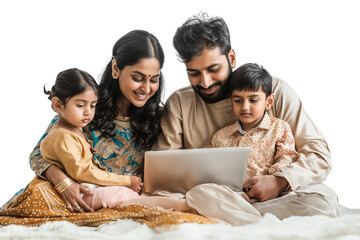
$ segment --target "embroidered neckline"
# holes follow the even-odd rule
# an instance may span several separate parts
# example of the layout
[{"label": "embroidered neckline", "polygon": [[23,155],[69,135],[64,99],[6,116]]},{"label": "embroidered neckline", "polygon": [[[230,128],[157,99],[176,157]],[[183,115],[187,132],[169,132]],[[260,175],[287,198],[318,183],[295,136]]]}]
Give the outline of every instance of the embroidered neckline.
[{"label": "embroidered neckline", "polygon": [[120,115],[119,114],[116,118],[116,120],[126,121],[130,121],[130,117],[124,117]]}]

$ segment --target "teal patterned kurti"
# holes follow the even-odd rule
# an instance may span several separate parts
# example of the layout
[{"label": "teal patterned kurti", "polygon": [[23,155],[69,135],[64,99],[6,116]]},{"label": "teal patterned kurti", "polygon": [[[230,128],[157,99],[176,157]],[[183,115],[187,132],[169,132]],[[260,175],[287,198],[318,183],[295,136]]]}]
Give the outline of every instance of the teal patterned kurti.
[{"label": "teal patterned kurti", "polygon": [[93,141],[93,147],[96,152],[96,156],[98,161],[100,165],[110,172],[127,175],[134,175],[136,171],[139,167],[143,160],[143,152],[135,143],[134,139],[132,135],[129,118],[117,117],[115,121],[116,128],[114,137],[105,138],[100,136],[100,131],[88,129],[87,136],[88,134],[89,139]]}]

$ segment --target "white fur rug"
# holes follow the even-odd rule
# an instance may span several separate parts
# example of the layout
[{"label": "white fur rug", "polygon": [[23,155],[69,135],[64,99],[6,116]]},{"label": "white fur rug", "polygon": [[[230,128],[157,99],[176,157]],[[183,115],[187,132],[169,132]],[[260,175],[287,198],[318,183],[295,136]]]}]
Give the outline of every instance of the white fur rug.
[{"label": "white fur rug", "polygon": [[0,239],[41,239],[57,239],[62,240],[69,239],[84,240],[99,239],[103,240],[124,239],[129,240],[154,239],[158,240],[165,239],[177,240],[192,239],[259,239],[263,240],[270,239],[289,239],[293,240],[314,239],[340,239],[345,240],[360,239],[360,210],[350,210],[342,207],[340,217],[336,218],[330,218],[322,216],[302,217],[291,217],[280,221],[275,216],[268,214],[259,223],[237,227],[220,224],[216,225],[189,224],[187,223],[174,226],[165,226],[153,229],[150,228],[145,225],[129,220],[119,221],[102,225],[98,227],[79,227],[73,224],[66,222],[49,222],[39,227],[9,226],[0,226]]}]

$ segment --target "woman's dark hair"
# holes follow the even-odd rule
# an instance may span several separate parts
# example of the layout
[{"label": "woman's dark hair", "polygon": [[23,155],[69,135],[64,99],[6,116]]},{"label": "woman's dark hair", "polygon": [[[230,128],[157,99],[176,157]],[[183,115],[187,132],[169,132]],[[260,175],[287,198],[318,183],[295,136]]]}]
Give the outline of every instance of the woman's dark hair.
[{"label": "woman's dark hair", "polygon": [[230,78],[230,91],[236,90],[257,91],[261,88],[265,93],[267,98],[272,92],[272,78],[268,71],[264,68],[255,63],[248,63],[241,66],[233,72]]},{"label": "woman's dark hair", "polygon": [[[115,44],[112,53],[112,59],[107,65],[102,75],[99,87],[100,98],[96,107],[96,111],[92,126],[101,131],[101,136],[107,137],[114,136],[115,125],[114,121],[119,114],[119,110],[117,106],[119,100],[123,95],[120,89],[118,80],[112,78],[112,61],[114,58],[120,71],[126,66],[136,65],[141,59],[156,57],[160,63],[160,68],[163,68],[164,58],[163,50],[157,38],[153,35],[146,31],[140,30],[134,30],[121,37]],[[146,149],[150,148],[155,141],[160,131],[160,106],[163,87],[163,77],[160,71],[159,83],[159,87],[155,94],[149,99],[143,107],[136,107],[131,105],[129,110],[131,127],[135,138],[135,142],[140,146]]]},{"label": "woman's dark hair", "polygon": [[173,41],[174,48],[175,48],[181,61],[185,62],[189,62],[196,55],[200,55],[205,47],[212,49],[218,47],[220,47],[222,54],[226,55],[231,49],[230,34],[227,25],[223,19],[219,17],[209,17],[207,13],[199,13],[201,14],[192,17],[187,20],[182,26],[178,28],[174,36]]},{"label": "woman's dark hair", "polygon": [[80,70],[76,68],[72,68],[63,71],[58,74],[55,83],[49,92],[46,89],[44,85],[44,94],[49,95],[48,99],[55,97],[59,98],[63,105],[67,105],[66,104],[70,98],[85,91],[89,88],[93,89],[96,95],[99,96],[98,90],[98,86],[96,82],[92,76],[88,73],[84,71]]}]

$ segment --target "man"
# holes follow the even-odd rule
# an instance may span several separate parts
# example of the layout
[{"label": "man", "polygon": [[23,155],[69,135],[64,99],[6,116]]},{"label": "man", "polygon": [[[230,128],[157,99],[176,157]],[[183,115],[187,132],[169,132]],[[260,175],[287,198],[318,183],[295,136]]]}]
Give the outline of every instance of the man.
[{"label": "man", "polygon": [[[180,58],[185,64],[191,86],[175,91],[167,101],[161,121],[162,133],[153,149],[158,150],[167,149],[198,148],[209,147],[211,143],[211,138],[216,131],[235,122],[236,118],[232,111],[228,81],[233,69],[236,65],[236,57],[235,52],[231,47],[229,30],[224,20],[218,17],[210,18],[205,14],[188,19],[182,26],[178,28],[173,40],[173,44]],[[258,200],[251,205],[261,214],[269,212],[274,214],[280,218],[284,218],[293,215],[311,215],[320,214],[330,216],[337,216],[337,198],[335,193],[321,182],[326,178],[331,168],[330,153],[325,138],[307,115],[300,100],[291,88],[283,81],[273,76],[273,92],[275,96],[275,102],[268,114],[286,121],[290,124],[295,140],[298,153],[297,161],[284,169],[272,175],[258,176],[246,182],[248,197]],[[185,196],[192,201],[190,206],[205,215],[218,220],[223,217],[205,213],[208,209],[197,206],[196,201],[203,198],[202,194],[215,190],[204,186],[194,188],[195,194],[189,193]],[[211,204],[221,212],[221,206],[216,203],[227,197],[225,193],[218,198],[210,198],[207,205]]]}]

